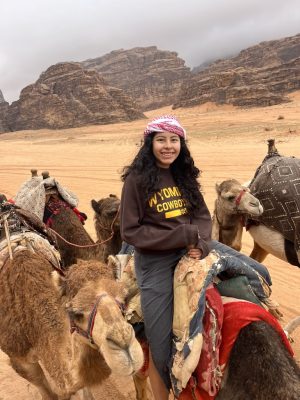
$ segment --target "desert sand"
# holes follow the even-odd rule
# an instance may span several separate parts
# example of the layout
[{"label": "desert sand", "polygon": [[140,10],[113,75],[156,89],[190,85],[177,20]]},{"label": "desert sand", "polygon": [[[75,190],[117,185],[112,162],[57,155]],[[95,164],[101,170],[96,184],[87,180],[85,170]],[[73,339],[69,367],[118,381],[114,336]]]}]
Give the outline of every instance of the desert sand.
[{"label": "desert sand", "polygon": [[[78,195],[80,201],[78,208],[89,216],[85,227],[95,239],[92,210],[90,204],[92,198],[97,200],[111,193],[120,195],[122,184],[119,177],[122,167],[130,162],[138,149],[147,120],[141,120],[136,122],[53,131],[46,130],[14,132],[0,135],[0,192],[12,198],[22,183],[30,177],[30,168],[37,168],[40,174],[45,169],[62,184]],[[202,170],[201,184],[209,210],[213,210],[215,197],[215,184],[229,178],[234,178],[244,183],[251,178],[267,152],[267,139],[275,137],[278,150],[283,155],[300,157],[300,92],[291,95],[292,102],[267,108],[239,109],[229,106],[220,107],[213,104],[209,104],[187,109],[179,109],[174,112],[188,132],[188,142],[197,166]],[[279,302],[283,315],[283,325],[292,318],[300,314],[300,270],[269,255],[264,263],[270,271],[273,282],[273,298]],[[0,400],[19,400],[40,399],[39,395],[34,387],[16,375],[7,362],[6,356],[0,352]],[[134,399],[133,387],[131,381],[113,377],[101,388],[95,388],[94,393],[96,399]],[[294,335],[293,347],[296,358],[300,363],[300,328]],[[146,113],[148,119],[163,114],[174,113],[170,106]],[[252,238],[245,232],[243,240],[243,253],[251,254]]]}]

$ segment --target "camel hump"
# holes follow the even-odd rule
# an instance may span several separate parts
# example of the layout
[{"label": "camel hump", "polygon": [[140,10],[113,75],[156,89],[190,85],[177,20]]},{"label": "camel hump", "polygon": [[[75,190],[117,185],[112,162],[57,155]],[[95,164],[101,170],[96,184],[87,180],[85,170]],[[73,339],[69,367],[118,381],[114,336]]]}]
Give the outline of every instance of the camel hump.
[{"label": "camel hump", "polygon": [[300,250],[300,246],[296,245],[300,242],[300,225],[298,221],[300,220],[300,159],[293,157],[288,157],[274,156],[267,159],[261,166],[250,186],[251,193],[261,202],[264,209],[263,214],[259,217],[259,221],[271,228],[279,232],[288,240],[295,244],[296,253]]}]

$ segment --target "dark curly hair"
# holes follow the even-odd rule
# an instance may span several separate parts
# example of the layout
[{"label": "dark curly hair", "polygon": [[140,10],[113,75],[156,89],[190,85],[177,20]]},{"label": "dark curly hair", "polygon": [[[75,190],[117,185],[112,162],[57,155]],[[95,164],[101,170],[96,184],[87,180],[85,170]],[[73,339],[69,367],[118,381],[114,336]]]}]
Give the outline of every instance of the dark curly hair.
[{"label": "dark curly hair", "polygon": [[[170,169],[174,179],[183,197],[187,202],[187,208],[192,215],[200,207],[202,196],[200,192],[201,186],[197,179],[200,175],[200,170],[194,165],[194,161],[184,139],[180,137],[181,148],[178,156],[175,161],[171,164]],[[139,180],[138,183],[145,195],[145,200],[147,200],[153,193],[159,189],[159,168],[156,164],[156,160],[152,148],[154,133],[146,137],[142,146],[130,165],[124,167],[121,177],[122,181],[125,181],[126,177],[132,172],[136,172]]]}]

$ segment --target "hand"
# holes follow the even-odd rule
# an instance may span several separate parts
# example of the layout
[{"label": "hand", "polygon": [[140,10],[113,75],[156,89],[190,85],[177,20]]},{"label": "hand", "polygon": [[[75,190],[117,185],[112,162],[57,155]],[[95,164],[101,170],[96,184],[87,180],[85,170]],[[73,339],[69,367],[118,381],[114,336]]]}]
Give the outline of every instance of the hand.
[{"label": "hand", "polygon": [[188,253],[187,253],[189,257],[196,259],[200,259],[202,256],[202,252],[199,248],[195,248],[195,247],[191,245],[189,246],[188,247]]}]

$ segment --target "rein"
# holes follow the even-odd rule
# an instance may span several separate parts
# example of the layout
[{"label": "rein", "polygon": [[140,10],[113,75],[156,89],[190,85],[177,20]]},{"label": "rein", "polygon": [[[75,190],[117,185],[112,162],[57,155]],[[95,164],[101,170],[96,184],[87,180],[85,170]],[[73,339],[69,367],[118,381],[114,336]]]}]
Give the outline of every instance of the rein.
[{"label": "rein", "polygon": [[120,208],[118,208],[118,210],[111,224],[110,228],[109,228],[106,229],[108,230],[110,229],[111,233],[111,235],[106,239],[100,242],[97,242],[93,244],[87,245],[81,245],[73,243],[68,241],[54,230],[51,228],[47,228],[49,229],[58,237],[66,243],[74,247],[81,248],[86,248],[95,247],[103,244],[109,241],[113,238],[114,234],[114,232],[113,227],[119,214]]}]

